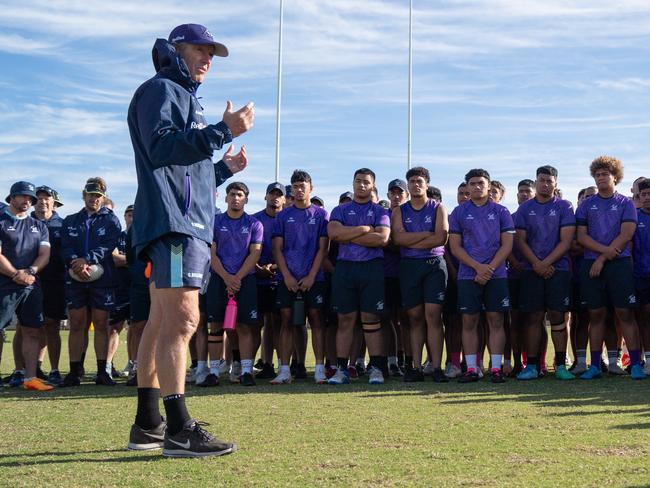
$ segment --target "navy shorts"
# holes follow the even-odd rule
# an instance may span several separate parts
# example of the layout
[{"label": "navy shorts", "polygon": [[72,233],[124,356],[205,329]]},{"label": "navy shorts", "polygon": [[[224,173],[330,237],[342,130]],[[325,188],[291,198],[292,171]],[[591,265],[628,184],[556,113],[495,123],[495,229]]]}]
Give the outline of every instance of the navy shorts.
[{"label": "navy shorts", "polygon": [[520,307],[520,292],[522,285],[521,275],[516,277],[508,277],[508,285],[510,300],[511,309],[518,310]]},{"label": "navy shorts", "polygon": [[532,270],[524,270],[521,276],[520,305],[521,310],[526,313],[545,311],[565,312],[570,310],[571,298],[571,277],[569,271],[557,270],[550,279],[544,279]]},{"label": "navy shorts", "polygon": [[[303,296],[305,303],[306,309],[316,309],[320,310],[324,308],[324,298],[325,282],[314,282],[313,286],[305,294],[303,291]],[[284,282],[282,282],[278,285],[276,297],[276,304],[277,308],[282,309],[291,308],[297,294],[289,291]]]},{"label": "navy shorts", "polygon": [[400,288],[400,282],[399,278],[395,277],[386,277],[384,281],[385,295],[385,308],[387,312],[391,312],[402,307],[402,296]]},{"label": "navy shorts", "polygon": [[633,274],[632,262],[630,256],[605,262],[599,277],[593,278],[589,277],[589,272],[595,260],[583,260],[580,271],[581,301],[588,309],[596,309],[606,307],[611,303],[616,308],[636,308],[635,284]]},{"label": "navy shorts", "polygon": [[447,282],[447,271],[446,264],[442,256],[427,258],[402,258],[400,262],[400,283],[403,307],[407,310],[423,304],[443,304],[445,299],[446,286]]},{"label": "navy shorts", "polygon": [[111,287],[94,287],[89,284],[72,281],[68,281],[65,288],[67,306],[71,309],[79,309],[88,307],[92,309],[102,310],[110,312],[114,310],[116,306],[115,299],[115,289]]},{"label": "navy shorts", "polygon": [[155,283],[156,288],[181,288],[185,287],[196,288],[206,291],[210,275],[210,249],[207,243],[195,237],[177,233],[169,233],[157,239],[148,245],[144,252],[152,263],[150,283]]},{"label": "navy shorts", "polygon": [[[234,298],[237,303],[237,323],[243,323],[249,325],[259,325],[257,305],[257,282],[254,274],[250,274],[241,280],[241,288]],[[207,293],[208,322],[211,323],[215,322],[219,323],[223,322],[228,299],[225,283],[221,277],[212,273],[214,277],[210,282]]]},{"label": "navy shorts", "polygon": [[276,304],[277,284],[266,284],[262,285],[258,284],[257,286],[258,308],[258,313],[263,314],[276,312]]},{"label": "navy shorts", "polygon": [[65,281],[41,281],[41,285],[43,297],[43,313],[46,318],[57,320],[65,320],[67,317],[66,302],[65,285]]},{"label": "navy shorts", "polygon": [[448,278],[445,298],[445,302],[443,306],[443,311],[450,314],[456,314],[459,312],[458,307],[458,290],[457,281]]},{"label": "navy shorts", "polygon": [[10,325],[15,313],[21,326],[33,328],[39,328],[43,326],[44,322],[44,318],[42,306],[43,298],[41,287],[38,282],[34,285],[29,287],[13,288],[0,290],[0,331]]},{"label": "navy shorts", "polygon": [[148,320],[151,303],[148,287],[138,286],[134,286],[132,285],[130,289],[130,323],[142,322]]},{"label": "navy shorts", "polygon": [[340,314],[346,314],[359,311],[377,315],[384,315],[384,268],[383,259],[379,258],[360,262],[339,260],[336,264],[332,280],[332,302],[335,311]]},{"label": "navy shorts", "polygon": [[510,310],[510,302],[507,278],[496,278],[489,280],[485,285],[481,285],[471,280],[465,279],[457,281],[458,289],[459,312],[463,314],[475,314],[483,311],[488,312],[504,312]]}]

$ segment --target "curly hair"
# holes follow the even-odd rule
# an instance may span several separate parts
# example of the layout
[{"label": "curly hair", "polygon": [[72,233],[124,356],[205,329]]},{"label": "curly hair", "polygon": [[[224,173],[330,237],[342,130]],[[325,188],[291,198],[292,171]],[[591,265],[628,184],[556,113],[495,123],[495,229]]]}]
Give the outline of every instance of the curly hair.
[{"label": "curly hair", "polygon": [[624,175],[622,161],[610,156],[604,155],[593,160],[590,166],[590,173],[593,178],[598,170],[607,170],[614,178],[616,185],[622,181]]}]

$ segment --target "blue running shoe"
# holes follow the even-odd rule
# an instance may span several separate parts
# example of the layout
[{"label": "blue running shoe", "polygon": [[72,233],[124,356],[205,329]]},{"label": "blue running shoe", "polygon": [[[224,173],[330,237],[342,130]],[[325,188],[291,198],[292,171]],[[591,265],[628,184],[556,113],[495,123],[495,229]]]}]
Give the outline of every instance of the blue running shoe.
[{"label": "blue running shoe", "polygon": [[535,365],[527,365],[517,376],[518,381],[519,380],[533,380],[538,378],[538,371]]},{"label": "blue running shoe", "polygon": [[644,371],[642,366],[640,364],[636,364],[631,366],[631,372],[630,374],[632,379],[639,380],[645,379],[646,375]]},{"label": "blue running shoe", "polygon": [[328,384],[333,385],[350,384],[350,378],[347,370],[337,369],[336,373],[328,380]]},{"label": "blue running shoe", "polygon": [[601,368],[591,365],[581,376],[580,374],[580,379],[589,380],[600,378],[602,377],[602,372]]},{"label": "blue running shoe", "polygon": [[24,382],[24,373],[21,371],[14,371],[8,383],[10,387],[20,387]]}]

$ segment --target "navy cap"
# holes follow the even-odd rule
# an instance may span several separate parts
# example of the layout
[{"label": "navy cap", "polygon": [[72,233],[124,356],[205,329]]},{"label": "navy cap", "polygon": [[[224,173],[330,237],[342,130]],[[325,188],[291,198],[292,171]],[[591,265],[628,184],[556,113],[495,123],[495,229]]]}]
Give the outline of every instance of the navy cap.
[{"label": "navy cap", "polygon": [[341,194],[339,198],[339,202],[340,204],[342,200],[346,198],[348,198],[351,200],[352,200],[354,196],[353,193],[348,191]]},{"label": "navy cap", "polygon": [[87,183],[84,188],[84,193],[98,194],[105,197],[106,196],[105,192],[99,184],[90,182],[92,183]]},{"label": "navy cap", "polygon": [[285,193],[285,186],[278,182],[275,182],[268,185],[266,190],[266,194],[267,194],[275,190],[279,190],[284,197]]},{"label": "navy cap", "polygon": [[404,192],[408,192],[408,187],[405,181],[400,179],[393,179],[388,185],[388,191],[389,191],[394,188],[399,188],[403,190]]},{"label": "navy cap", "polygon": [[6,197],[5,202],[9,203],[11,198],[19,195],[30,196],[32,201],[32,205],[36,203],[37,199],[35,191],[35,186],[31,183],[24,181],[18,181],[11,186],[10,190],[10,194]]},{"label": "navy cap", "polygon": [[285,188],[285,196],[293,198],[293,193],[292,186],[290,185],[286,185]]},{"label": "navy cap", "polygon": [[41,185],[35,189],[35,193],[37,194],[41,192],[45,193],[52,197],[53,197],[55,204],[59,207],[63,206],[63,203],[60,198],[58,192],[50,187],[45,185]]},{"label": "navy cap", "polygon": [[324,207],[324,203],[323,199],[318,196],[313,196],[312,198],[311,196],[310,202],[313,204],[317,204],[322,207]]},{"label": "navy cap", "polygon": [[174,28],[170,34],[168,40],[171,43],[186,43],[198,45],[213,45],[215,48],[215,55],[222,57],[227,57],[229,53],[225,45],[222,44],[215,41],[212,35],[205,26],[198,24],[183,24]]},{"label": "navy cap", "polygon": [[127,206],[124,212],[125,214],[129,212],[132,212],[134,210],[134,206],[135,205],[131,204]]}]

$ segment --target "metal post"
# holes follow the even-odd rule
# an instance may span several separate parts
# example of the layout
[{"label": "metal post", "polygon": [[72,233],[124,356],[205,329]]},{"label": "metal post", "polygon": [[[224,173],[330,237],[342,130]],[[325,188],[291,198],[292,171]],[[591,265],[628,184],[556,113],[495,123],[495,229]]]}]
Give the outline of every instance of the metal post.
[{"label": "metal post", "polygon": [[279,32],[278,43],[278,63],[277,86],[276,124],[276,140],[275,163],[275,181],[279,181],[280,167],[280,136],[281,114],[281,101],[282,79],[282,44],[283,22],[283,0],[280,0]]},{"label": "metal post", "polygon": [[408,89],[408,131],[407,154],[407,169],[411,168],[412,133],[412,9],[413,1],[410,0],[409,5],[409,44]]}]

